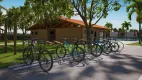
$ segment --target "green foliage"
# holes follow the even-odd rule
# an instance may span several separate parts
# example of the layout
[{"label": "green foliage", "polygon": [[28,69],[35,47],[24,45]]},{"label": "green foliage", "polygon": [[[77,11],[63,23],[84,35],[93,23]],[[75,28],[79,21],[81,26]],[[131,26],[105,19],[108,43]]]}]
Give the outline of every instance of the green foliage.
[{"label": "green foliage", "polygon": [[4,16],[2,11],[0,11],[0,26],[4,24],[5,14]]},{"label": "green foliage", "polygon": [[131,23],[129,22],[124,21],[121,25],[122,25],[122,29],[127,31],[127,29],[128,31],[130,27],[132,27]]},{"label": "green foliage", "polygon": [[33,13],[34,17],[35,23],[40,23],[38,22],[44,23],[51,24],[56,22],[58,20],[56,19],[63,15],[65,16],[66,15],[67,17],[71,17],[73,14],[73,6],[71,5],[70,4],[67,0],[61,0],[63,1],[55,0],[39,0],[41,1],[37,0],[26,0],[25,4],[26,3],[30,4],[30,5],[32,8]]},{"label": "green foliage", "polygon": [[106,22],[105,26],[108,28],[112,29],[113,27],[113,25],[111,23],[107,22]]},{"label": "green foliage", "polygon": [[94,25],[95,24],[97,24],[102,18],[106,18],[108,16],[108,12],[111,11],[118,11],[121,7],[120,2],[119,4],[119,0],[71,0],[71,2],[73,5],[75,9],[78,13],[80,17],[81,17],[84,22],[86,27],[87,39],[89,44],[91,43],[91,39],[90,35],[91,31],[92,21],[95,21]]},{"label": "green foliage", "polygon": [[142,23],[142,0],[131,0],[128,2],[131,2],[129,6],[127,6],[126,10],[128,13],[128,19],[131,20],[131,17],[133,13],[136,13],[137,14],[136,21]]}]

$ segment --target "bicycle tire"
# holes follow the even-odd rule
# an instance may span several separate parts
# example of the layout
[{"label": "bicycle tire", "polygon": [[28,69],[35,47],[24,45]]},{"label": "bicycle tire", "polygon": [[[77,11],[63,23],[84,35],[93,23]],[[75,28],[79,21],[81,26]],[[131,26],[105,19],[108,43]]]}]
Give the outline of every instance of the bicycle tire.
[{"label": "bicycle tire", "polygon": [[[85,58],[85,54],[84,50],[80,47],[74,47],[71,54],[74,61],[78,62],[82,62]],[[78,51],[79,51],[80,48],[82,56],[83,57],[78,57],[79,54],[80,56],[80,52],[78,55],[77,52]],[[80,58],[81,59],[76,59],[76,57]],[[75,51],[76,49],[77,51]]]},{"label": "bicycle tire", "polygon": [[102,46],[102,51],[106,54],[110,54],[112,52],[110,44],[106,43],[103,45]]},{"label": "bicycle tire", "polygon": [[119,46],[119,47],[118,51],[122,51],[124,49],[124,45],[121,41],[117,41],[117,42]]},{"label": "bicycle tire", "polygon": [[[53,59],[51,54],[49,54],[51,53],[45,50],[43,51],[40,53],[39,52],[39,56],[38,60],[40,68],[45,72],[47,72],[51,70],[53,66]],[[47,64],[50,63],[50,65],[46,65],[46,66],[45,68],[43,64]],[[44,57],[45,60],[43,60]],[[47,62],[42,62],[45,61]],[[43,57],[43,58],[42,59],[42,57]],[[48,61],[48,59],[49,59],[49,60]],[[48,66],[49,66],[49,67],[48,68]]]},{"label": "bicycle tire", "polygon": [[111,42],[111,48],[112,52],[117,52],[118,51],[119,47],[118,43],[114,42]]},{"label": "bicycle tire", "polygon": [[[23,54],[23,59],[25,64],[27,65],[31,65],[33,63],[34,59],[33,58],[33,54],[32,49],[31,49],[28,47],[24,49]],[[30,62],[28,63],[25,56],[29,57],[29,58],[28,62],[30,59]],[[30,52],[30,54],[26,54],[26,52]]]},{"label": "bicycle tire", "polygon": [[[57,57],[59,57],[59,58],[64,58],[66,56],[66,48],[63,45],[58,45],[56,49],[56,55],[57,55]],[[58,50],[60,50],[58,53]],[[61,50],[59,48],[61,48]],[[61,52],[62,51],[62,52]],[[60,52],[60,53],[59,53]]]},{"label": "bicycle tire", "polygon": [[91,54],[95,57],[97,57],[101,56],[103,51],[102,50],[101,46],[98,44],[97,45],[93,45],[91,50]]}]

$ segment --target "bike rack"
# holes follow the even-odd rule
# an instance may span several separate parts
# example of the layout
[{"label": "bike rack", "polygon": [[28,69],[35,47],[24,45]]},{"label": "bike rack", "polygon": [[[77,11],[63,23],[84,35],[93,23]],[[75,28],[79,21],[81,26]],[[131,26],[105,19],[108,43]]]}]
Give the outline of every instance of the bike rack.
[{"label": "bike rack", "polygon": [[[9,66],[8,68],[14,70],[19,70],[33,67],[39,66],[39,65],[38,61],[34,61],[32,64],[32,65],[21,64],[17,62],[13,62],[13,66]],[[67,56],[64,57],[66,58],[60,58],[56,56],[57,57],[53,58],[53,64],[56,63],[58,63],[59,65],[63,65],[61,64],[67,61],[68,61],[68,65],[71,67],[73,67],[73,61],[72,57],[67,55]],[[87,60],[91,61],[89,60],[93,61],[97,61],[93,59],[97,59],[95,58],[88,60],[90,59],[87,57],[92,55],[90,54],[86,54],[85,60]],[[85,63],[83,62],[80,63],[84,65],[82,66],[85,66]],[[103,59],[102,57],[100,60]],[[78,63],[76,64],[81,64],[79,63]]]}]

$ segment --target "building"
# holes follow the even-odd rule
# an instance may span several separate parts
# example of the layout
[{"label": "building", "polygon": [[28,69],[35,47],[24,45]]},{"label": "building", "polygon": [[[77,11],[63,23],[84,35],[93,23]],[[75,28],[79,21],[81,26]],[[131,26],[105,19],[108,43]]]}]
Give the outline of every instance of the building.
[{"label": "building", "polygon": [[[31,38],[39,38],[39,39],[52,41],[55,40],[60,41],[62,37],[63,38],[71,38],[86,39],[86,29],[83,21],[72,19],[64,18],[60,18],[60,22],[57,24],[53,26],[55,27],[51,28],[47,28],[49,27],[46,25],[40,24],[36,24],[29,28],[30,31],[31,29]],[[94,37],[98,39],[105,37],[106,37],[107,32],[106,31],[110,30],[110,29],[103,26],[96,25],[92,25],[91,32],[91,38],[93,39]]]}]

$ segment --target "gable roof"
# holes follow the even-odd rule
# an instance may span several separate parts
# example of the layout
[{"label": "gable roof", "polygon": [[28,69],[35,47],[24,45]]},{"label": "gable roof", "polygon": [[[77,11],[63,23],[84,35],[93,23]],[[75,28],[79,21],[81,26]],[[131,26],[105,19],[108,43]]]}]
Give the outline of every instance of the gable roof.
[{"label": "gable roof", "polygon": [[[78,24],[84,26],[85,26],[84,22],[80,20],[71,19],[65,18],[59,18],[62,20],[76,24]],[[103,26],[92,24],[92,27],[100,29],[108,29],[109,31],[109,28]]]},{"label": "gable roof", "polygon": [[[67,25],[62,28],[66,28],[68,25],[73,24],[81,25],[81,26],[85,27],[85,25],[83,21],[79,20],[72,19],[66,18],[61,17],[63,18],[60,18],[60,20],[61,20],[59,24],[54,25],[53,28],[59,28],[63,25]],[[27,30],[41,29],[47,29],[45,28],[49,26],[48,25],[40,24],[36,24],[34,25]],[[100,29],[109,30],[111,29],[108,28],[103,26],[92,24],[92,27]]]}]

